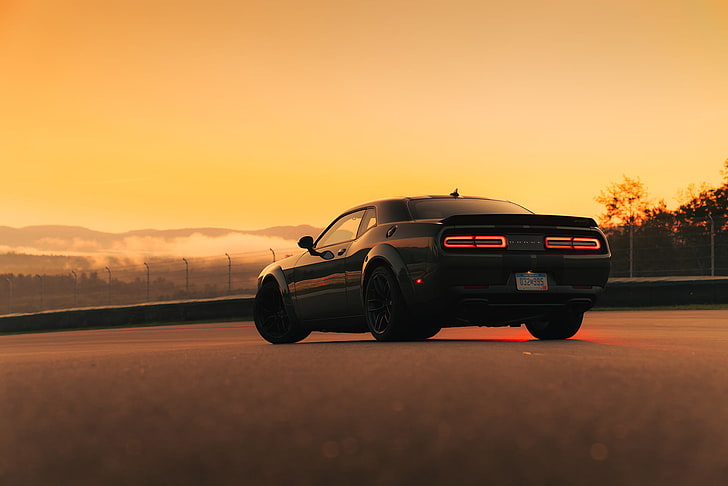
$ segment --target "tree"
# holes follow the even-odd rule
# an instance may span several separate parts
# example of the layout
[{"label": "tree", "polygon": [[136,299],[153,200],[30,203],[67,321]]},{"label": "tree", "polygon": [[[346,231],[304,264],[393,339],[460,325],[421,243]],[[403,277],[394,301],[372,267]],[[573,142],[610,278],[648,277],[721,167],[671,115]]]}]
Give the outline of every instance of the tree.
[{"label": "tree", "polygon": [[619,183],[613,183],[608,187],[600,192],[599,196],[595,197],[596,201],[605,206],[605,213],[600,217],[602,225],[610,227],[627,226],[629,231],[628,277],[634,277],[634,235],[635,225],[641,224],[650,212],[650,205],[646,188],[639,178],[632,179],[623,174],[623,181]]},{"label": "tree", "polygon": [[721,187],[713,188],[704,183],[697,189],[693,186],[689,187],[688,197],[674,212],[677,223],[677,230],[686,246],[697,248],[705,238],[705,234],[709,235],[710,259],[710,274],[715,276],[717,264],[724,258],[724,252],[719,251],[726,246],[725,233],[728,229],[728,159],[726,159],[721,173],[724,179]]},{"label": "tree", "polygon": [[711,188],[705,185],[701,187],[699,192],[694,192],[690,194],[690,198],[678,207],[674,213],[678,221],[685,225],[695,226],[708,228],[708,221],[712,220],[718,230],[725,231],[728,225],[728,177],[723,185],[717,188]]},{"label": "tree", "polygon": [[632,226],[640,224],[646,217],[650,210],[650,204],[646,188],[639,178],[633,179],[623,175],[623,181],[619,183],[614,182],[600,192],[599,196],[595,197],[595,201],[605,206],[605,212],[600,218],[600,223],[604,226]]},{"label": "tree", "polygon": [[722,172],[723,182],[718,188],[705,183],[689,185],[685,190],[680,191],[679,206],[674,210],[669,210],[663,200],[654,204],[649,201],[646,188],[639,179],[633,179],[623,175],[621,181],[613,183],[603,190],[595,200],[604,206],[606,212],[599,218],[609,239],[613,253],[612,270],[621,275],[635,276],[635,262],[639,263],[638,273],[645,275],[710,275],[725,274],[728,267],[728,159],[725,159]]}]

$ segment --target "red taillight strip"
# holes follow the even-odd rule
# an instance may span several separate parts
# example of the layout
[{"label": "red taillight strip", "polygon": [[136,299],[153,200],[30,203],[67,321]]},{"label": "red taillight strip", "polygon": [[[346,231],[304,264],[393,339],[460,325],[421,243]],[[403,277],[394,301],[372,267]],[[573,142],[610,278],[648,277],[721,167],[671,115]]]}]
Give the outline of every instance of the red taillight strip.
[{"label": "red taillight strip", "polygon": [[446,236],[443,243],[446,248],[479,248],[502,249],[507,248],[507,240],[505,236],[485,236],[463,235],[459,235],[455,236]]},{"label": "red taillight strip", "polygon": [[545,237],[545,244],[546,248],[553,249],[564,249],[564,248],[568,249],[573,248],[572,239],[571,237]]},{"label": "red taillight strip", "polygon": [[444,242],[445,248],[475,248],[475,236],[446,236]]},{"label": "red taillight strip", "polygon": [[444,238],[444,246],[448,248],[475,248],[474,236],[449,236]]},{"label": "red taillight strip", "polygon": [[478,248],[507,248],[507,241],[505,236],[476,236],[475,239],[475,246]]},{"label": "red taillight strip", "polygon": [[548,249],[566,249],[589,250],[596,250],[601,249],[601,241],[596,238],[568,237],[545,237],[545,247]]},{"label": "red taillight strip", "polygon": [[575,237],[573,240],[573,244],[574,248],[579,249],[601,249],[601,243],[599,239],[593,238],[579,238]]}]

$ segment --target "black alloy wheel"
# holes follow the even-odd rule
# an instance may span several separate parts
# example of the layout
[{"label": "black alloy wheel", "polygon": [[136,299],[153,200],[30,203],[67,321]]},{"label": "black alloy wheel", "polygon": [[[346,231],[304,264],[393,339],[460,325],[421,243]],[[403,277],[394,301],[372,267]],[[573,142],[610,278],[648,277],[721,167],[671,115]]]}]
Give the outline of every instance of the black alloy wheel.
[{"label": "black alloy wheel", "polygon": [[294,343],[303,339],[309,335],[311,332],[302,328],[290,318],[286,310],[278,285],[272,281],[267,281],[261,287],[256,296],[255,301],[254,317],[256,328],[261,336],[266,340],[274,344]]},{"label": "black alloy wheel", "polygon": [[537,320],[526,322],[526,327],[531,335],[537,339],[546,340],[553,340],[566,339],[570,338],[576,334],[580,328],[583,320],[583,312],[578,312],[564,311],[553,315],[543,320]]},{"label": "black alloy wheel", "polygon": [[366,283],[365,290],[366,314],[368,327],[372,335],[379,341],[395,341],[411,339],[413,335],[411,331],[411,320],[398,284],[392,272],[384,266],[375,268]]}]

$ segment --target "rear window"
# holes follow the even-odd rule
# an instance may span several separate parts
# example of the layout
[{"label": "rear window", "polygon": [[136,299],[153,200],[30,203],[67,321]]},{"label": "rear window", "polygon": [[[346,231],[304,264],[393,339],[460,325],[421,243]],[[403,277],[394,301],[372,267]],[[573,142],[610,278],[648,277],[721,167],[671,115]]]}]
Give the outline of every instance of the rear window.
[{"label": "rear window", "polygon": [[481,199],[451,198],[453,199],[416,199],[409,202],[410,210],[414,219],[444,219],[451,216],[457,215],[480,214],[533,214],[532,212],[521,206],[511,202],[498,200],[485,199]]}]

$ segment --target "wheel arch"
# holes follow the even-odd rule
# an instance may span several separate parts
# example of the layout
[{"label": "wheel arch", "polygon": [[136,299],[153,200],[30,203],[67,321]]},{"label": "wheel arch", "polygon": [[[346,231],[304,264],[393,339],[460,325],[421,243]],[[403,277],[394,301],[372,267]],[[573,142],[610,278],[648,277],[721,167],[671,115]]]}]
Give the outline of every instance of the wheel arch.
[{"label": "wheel arch", "polygon": [[259,290],[267,282],[271,281],[275,282],[279,289],[287,313],[290,319],[300,322],[295,310],[293,295],[286,279],[284,272],[280,266],[276,266],[265,270],[267,271],[259,277]]},{"label": "wheel arch", "polygon": [[388,244],[382,244],[372,248],[365,259],[361,274],[361,287],[363,295],[368,279],[375,268],[384,266],[390,269],[399,283],[400,289],[407,303],[411,302],[414,295],[414,291],[407,266],[400,253],[392,246]]}]

